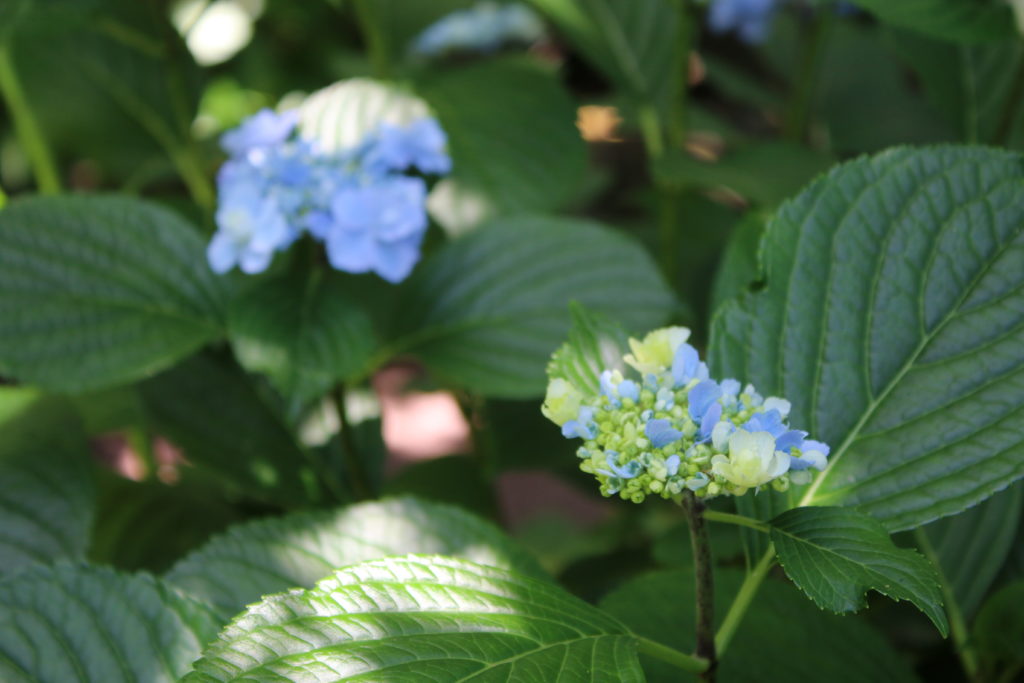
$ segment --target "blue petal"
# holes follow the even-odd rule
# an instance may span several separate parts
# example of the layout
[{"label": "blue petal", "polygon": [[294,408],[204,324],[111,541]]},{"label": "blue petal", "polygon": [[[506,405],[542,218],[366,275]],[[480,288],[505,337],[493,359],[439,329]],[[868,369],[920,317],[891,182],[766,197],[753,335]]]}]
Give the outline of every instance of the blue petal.
[{"label": "blue petal", "polygon": [[722,391],[718,384],[711,380],[704,380],[692,388],[688,395],[690,417],[696,421],[704,415],[712,403],[717,401],[721,396]]},{"label": "blue petal", "polygon": [[672,371],[673,380],[675,386],[683,386],[696,376],[699,365],[699,356],[695,348],[685,342],[678,347],[673,358]]},{"label": "blue petal", "polygon": [[238,261],[238,246],[225,231],[218,231],[214,235],[207,248],[207,259],[212,270],[219,274],[223,274],[230,270]]},{"label": "blue petal", "polygon": [[740,383],[734,379],[728,378],[721,381],[720,385],[722,389],[723,396],[730,397],[734,397],[738,395],[741,388]]},{"label": "blue petal", "polygon": [[674,476],[678,473],[681,462],[681,458],[678,454],[674,454],[665,460],[665,465],[668,476]]},{"label": "blue petal", "polygon": [[765,412],[756,413],[742,426],[744,430],[751,432],[765,431],[770,433],[773,437],[777,438],[787,431],[785,426],[782,422],[781,414],[777,410],[773,409]]},{"label": "blue petal", "polygon": [[611,370],[604,370],[601,374],[599,379],[600,393],[608,399],[613,405],[617,406],[621,405],[618,399],[611,380]]},{"label": "blue petal", "polygon": [[640,463],[635,460],[629,462],[623,466],[617,465],[617,459],[618,453],[611,451],[606,452],[606,462],[609,467],[619,478],[626,479],[632,479],[640,473],[641,467]]},{"label": "blue petal", "polygon": [[672,428],[669,420],[665,419],[654,419],[647,422],[645,426],[645,434],[655,448],[661,448],[682,438],[682,432]]},{"label": "blue petal", "polygon": [[420,257],[420,245],[422,241],[422,235],[415,235],[408,239],[400,242],[378,243],[376,264],[374,271],[384,279],[394,284],[403,281],[411,272]]},{"label": "blue petal", "polygon": [[700,422],[699,437],[699,442],[705,442],[711,438],[712,431],[721,418],[722,414],[722,405],[716,401],[710,405],[701,418]]},{"label": "blue petal", "polygon": [[804,438],[808,433],[800,430],[790,430],[785,432],[776,438],[776,449],[787,453],[793,448],[803,448]]},{"label": "blue petal", "polygon": [[810,462],[789,454],[788,456],[790,460],[790,465],[789,469],[795,471],[805,470],[810,467]]},{"label": "blue petal", "polygon": [[801,448],[802,451],[809,451],[816,450],[821,452],[826,456],[828,456],[830,452],[830,447],[826,444],[822,442],[811,440],[805,440]]},{"label": "blue petal", "polygon": [[619,396],[623,398],[628,398],[635,402],[639,401],[640,389],[636,382],[629,380],[625,380],[620,383],[617,389]]}]

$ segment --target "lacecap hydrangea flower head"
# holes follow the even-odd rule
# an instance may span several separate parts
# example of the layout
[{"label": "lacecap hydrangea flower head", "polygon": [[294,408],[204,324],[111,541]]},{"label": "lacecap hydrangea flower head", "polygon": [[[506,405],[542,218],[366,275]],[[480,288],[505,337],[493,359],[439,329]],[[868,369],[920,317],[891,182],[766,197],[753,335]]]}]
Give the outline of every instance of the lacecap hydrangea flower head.
[{"label": "lacecap hydrangea flower head", "polygon": [[446,136],[435,119],[424,116],[401,125],[384,121],[347,149],[324,150],[316,139],[300,135],[298,109],[277,113],[265,108],[222,137],[221,145],[230,156],[218,173],[217,230],[206,250],[209,263],[214,272],[223,273],[237,266],[245,273],[259,273],[268,267],[275,253],[285,250],[304,233],[325,244],[328,262],[337,269],[353,273],[373,272],[392,283],[405,279],[419,259],[421,243],[428,225],[426,210],[427,187],[424,178],[410,173],[445,175],[451,168]]},{"label": "lacecap hydrangea flower head", "polygon": [[542,20],[529,8],[519,3],[502,4],[488,0],[484,0],[471,7],[452,12],[429,26],[414,39],[409,50],[413,54],[422,57],[435,57],[451,53],[491,53],[511,43],[526,44],[533,43],[544,36],[544,26]]},{"label": "lacecap hydrangea flower head", "polygon": [[[688,344],[689,330],[683,327],[669,327],[651,331],[643,340],[629,339],[630,352],[622,357],[621,369],[604,369],[600,374],[598,392],[588,392],[565,377],[551,376],[542,413],[561,427],[564,437],[582,441],[577,453],[581,469],[596,476],[603,495],[641,502],[650,494],[679,500],[686,489],[698,496],[741,495],[769,486],[782,492],[792,484],[808,484],[814,472],[826,468],[829,446],[807,438],[807,432],[790,428],[786,422],[791,404],[782,398],[760,396],[751,384],[743,388],[736,379],[713,380],[694,347]],[[557,374],[556,362],[549,366],[549,375]]]}]

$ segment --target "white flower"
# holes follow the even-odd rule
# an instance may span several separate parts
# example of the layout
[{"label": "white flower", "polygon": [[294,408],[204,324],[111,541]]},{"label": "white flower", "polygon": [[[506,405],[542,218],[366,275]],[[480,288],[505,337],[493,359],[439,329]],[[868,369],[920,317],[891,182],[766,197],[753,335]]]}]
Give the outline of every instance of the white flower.
[{"label": "white flower", "polygon": [[722,476],[735,485],[748,488],[760,486],[785,473],[789,467],[789,455],[775,449],[775,441],[769,432],[747,432],[740,429],[729,438],[729,455],[715,455],[711,461],[713,473]]},{"label": "white flower", "polygon": [[652,373],[657,374],[664,371],[672,365],[675,353],[679,346],[687,341],[690,335],[690,331],[687,327],[674,326],[654,330],[646,335],[642,342],[633,338],[629,338],[629,344],[632,354],[628,354],[624,357],[624,361],[640,372],[642,376]]},{"label": "white flower", "polygon": [[564,379],[556,378],[549,382],[545,399],[541,408],[543,415],[560,427],[570,420],[576,419],[579,413],[583,395],[572,384]]}]

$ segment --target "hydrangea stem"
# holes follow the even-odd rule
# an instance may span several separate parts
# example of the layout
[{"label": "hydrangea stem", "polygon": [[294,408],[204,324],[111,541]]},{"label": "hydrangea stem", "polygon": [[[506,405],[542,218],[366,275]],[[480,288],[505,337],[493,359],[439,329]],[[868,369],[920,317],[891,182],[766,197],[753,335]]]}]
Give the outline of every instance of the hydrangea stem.
[{"label": "hydrangea stem", "polygon": [[348,418],[345,388],[343,384],[338,384],[334,390],[332,397],[334,401],[339,422],[342,452],[348,476],[349,487],[357,500],[365,500],[374,498],[373,490],[353,437],[353,427]]},{"label": "hydrangea stem", "polygon": [[390,48],[387,42],[387,37],[374,16],[369,0],[355,0],[353,6],[365,41],[371,64],[373,75],[377,78],[386,78],[390,76]]},{"label": "hydrangea stem", "polygon": [[765,522],[746,516],[730,513],[716,511],[708,509],[704,513],[705,520],[716,522],[728,523],[749,528],[766,533],[769,531],[769,527]]},{"label": "hydrangea stem", "polygon": [[704,514],[705,504],[691,492],[686,490],[682,503],[690,530],[695,576],[696,630],[696,656],[708,661],[710,666],[700,675],[703,681],[714,681],[716,664],[716,649],[714,631],[713,590],[713,570],[709,539]]},{"label": "hydrangea stem", "polygon": [[11,59],[9,46],[0,42],[0,94],[8,109],[13,120],[19,141],[25,154],[30,159],[39,192],[43,194],[55,194],[61,191],[60,179],[52,153],[27,101]]},{"label": "hydrangea stem", "polygon": [[687,654],[640,636],[636,636],[638,643],[638,652],[653,657],[683,670],[695,673],[702,673],[708,670],[710,664],[708,660],[692,655]]},{"label": "hydrangea stem", "polygon": [[933,564],[940,577],[940,585],[943,595],[945,607],[950,624],[950,630],[956,653],[969,681],[978,681],[980,677],[980,670],[977,653],[971,642],[965,619],[954,594],[939,562],[938,557],[926,533],[920,527],[914,530],[915,539],[920,550]]},{"label": "hydrangea stem", "polygon": [[835,12],[834,8],[825,8],[814,12],[810,26],[801,32],[800,57],[796,82],[793,86],[784,116],[783,131],[786,138],[795,142],[803,142],[807,134],[808,123],[813,102],[820,69],[821,54],[826,44],[826,40],[834,19]]},{"label": "hydrangea stem", "polygon": [[724,654],[747,609],[755,596],[761,583],[774,563],[775,555],[774,546],[770,544],[768,549],[757,564],[747,575],[732,603],[715,637],[715,645],[719,655]]}]

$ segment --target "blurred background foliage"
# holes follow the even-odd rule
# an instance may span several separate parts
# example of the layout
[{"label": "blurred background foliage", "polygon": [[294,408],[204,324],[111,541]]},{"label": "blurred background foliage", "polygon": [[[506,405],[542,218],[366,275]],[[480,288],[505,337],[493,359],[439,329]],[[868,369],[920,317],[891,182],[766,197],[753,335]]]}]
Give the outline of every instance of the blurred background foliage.
[{"label": "blurred background foliage", "polygon": [[[532,0],[548,26],[545,39],[487,54],[455,52],[430,60],[411,55],[410,44],[431,22],[472,4],[467,0],[180,0],[5,0],[0,7],[0,79],[8,106],[0,111],[0,186],[9,197],[60,186],[75,192],[114,192],[151,198],[210,229],[216,171],[223,158],[216,139],[260,108],[293,101],[341,78],[370,77],[399,81],[427,101],[448,133],[455,172],[432,192],[430,246],[472,231],[487,218],[547,212],[604,223],[635,238],[656,259],[672,291],[632,325],[659,318],[691,326],[702,347],[717,303],[762,284],[757,255],[762,228],[779,204],[838,161],[901,144],[970,143],[1024,148],[1024,48],[1006,6],[994,21],[937,23],[924,32],[901,25],[898,3],[858,2],[883,16],[825,1],[782,2],[763,43],[704,30],[704,7],[685,14],[673,3],[610,3],[612,16],[587,11],[596,1]],[[79,528],[58,532],[53,543],[74,545],[90,535],[89,557],[127,569],[162,570],[228,524],[291,509],[367,497],[350,486],[352,464],[340,455],[352,438],[372,494],[413,494],[458,505],[503,522],[571,591],[604,603],[628,622],[653,588],[621,583],[644,569],[662,569],[670,590],[685,590],[689,551],[671,505],[608,505],[595,494],[589,477],[577,471],[573,448],[538,412],[539,383],[498,382],[446,366],[443,352],[420,349],[433,375],[418,362],[393,362],[370,378],[357,367],[331,370],[357,379],[347,393],[322,404],[308,401],[324,387],[299,387],[245,343],[272,325],[246,302],[274,295],[272,282],[257,289],[230,277],[233,357],[223,343],[142,383],[69,397],[36,397],[23,387],[3,387],[0,411],[18,417],[2,424],[0,447],[12,450],[29,423],[36,449],[65,454],[88,444],[101,466],[80,474],[81,486],[54,498],[54,505],[76,507]],[[1003,521],[977,567],[965,572],[956,549],[974,529],[959,517],[927,527],[936,554],[968,609],[993,634],[1007,617],[983,602],[987,594],[1024,578],[1020,484],[976,510]],[[905,605],[878,601],[868,618],[926,680],[958,680],[954,653]],[[440,267],[421,270],[401,293],[342,274],[321,286],[357,292],[381,339],[400,335],[385,322],[396,305],[417,316],[416,282],[447,277]],[[744,567],[740,535],[716,528],[715,554],[722,567]],[[581,245],[564,262],[591,254],[572,232],[584,223],[553,227],[539,219],[520,228],[524,235],[562,230]],[[988,652],[994,662],[1019,661],[1020,653],[993,635]],[[783,608],[772,592],[763,597],[763,633],[782,627],[765,615]],[[18,137],[19,105],[32,109],[39,130]],[[51,154],[56,177],[33,177],[33,156]],[[613,259],[641,258],[608,235]],[[275,272],[291,279],[303,277],[301,266],[285,262]],[[53,443],[52,420],[78,424]],[[339,434],[338,403],[353,427]],[[872,640],[858,622],[848,637]],[[992,590],[971,588],[980,573]],[[48,141],[47,149],[32,147],[33,136]],[[623,38],[625,50],[606,49]]]}]

